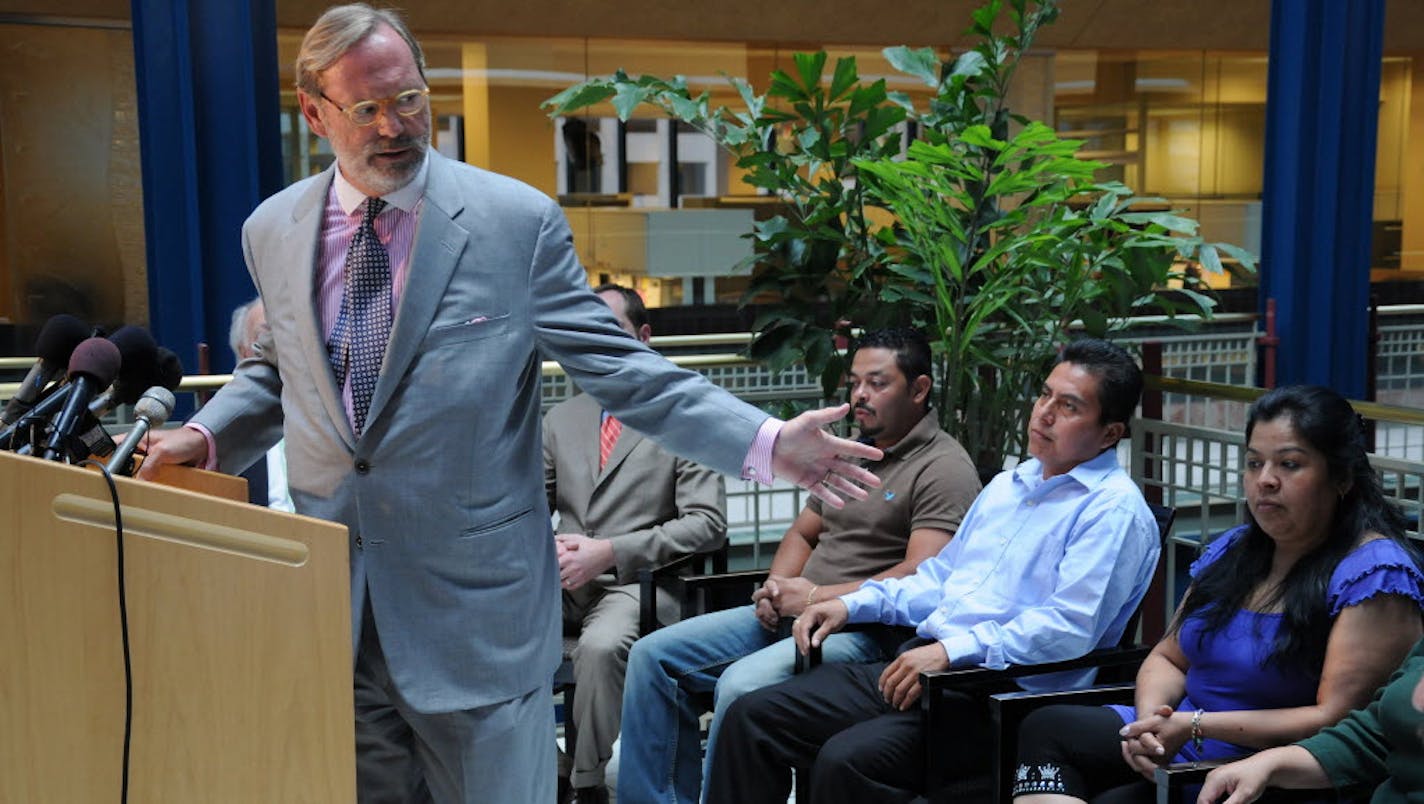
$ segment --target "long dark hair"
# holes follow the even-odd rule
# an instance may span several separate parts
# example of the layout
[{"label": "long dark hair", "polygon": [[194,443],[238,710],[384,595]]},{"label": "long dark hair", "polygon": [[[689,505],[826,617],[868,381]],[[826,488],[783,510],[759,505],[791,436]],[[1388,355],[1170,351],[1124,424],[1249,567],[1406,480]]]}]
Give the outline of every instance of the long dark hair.
[{"label": "long dark hair", "polygon": [[[1279,604],[1283,615],[1268,661],[1319,677],[1332,622],[1327,601],[1328,584],[1338,563],[1368,533],[1377,533],[1400,544],[1420,567],[1420,554],[1404,535],[1407,519],[1386,496],[1366,454],[1363,423],[1347,400],[1331,389],[1315,386],[1288,386],[1268,392],[1251,407],[1245,433],[1248,445],[1256,424],[1288,417],[1296,434],[1324,456],[1331,481],[1349,487],[1336,509],[1323,544],[1299,559],[1266,602],[1267,606]],[[1204,619],[1203,637],[1221,629],[1244,607],[1253,591],[1269,575],[1275,546],[1248,511],[1248,526],[1238,543],[1200,573],[1171,629],[1176,633],[1187,618],[1196,614]]]}]

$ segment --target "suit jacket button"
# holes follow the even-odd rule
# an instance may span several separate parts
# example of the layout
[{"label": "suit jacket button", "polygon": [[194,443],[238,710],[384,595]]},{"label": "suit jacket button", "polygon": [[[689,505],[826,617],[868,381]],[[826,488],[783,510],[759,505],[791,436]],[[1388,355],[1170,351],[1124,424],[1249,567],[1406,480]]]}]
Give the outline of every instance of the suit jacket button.
[{"label": "suit jacket button", "polygon": [[359,459],[354,463],[354,468],[357,473],[361,475],[367,474],[370,470],[370,465],[368,461],[364,459]]},{"label": "suit jacket button", "polygon": [[362,537],[359,535],[355,537],[355,547],[359,548],[363,547],[363,542]]}]

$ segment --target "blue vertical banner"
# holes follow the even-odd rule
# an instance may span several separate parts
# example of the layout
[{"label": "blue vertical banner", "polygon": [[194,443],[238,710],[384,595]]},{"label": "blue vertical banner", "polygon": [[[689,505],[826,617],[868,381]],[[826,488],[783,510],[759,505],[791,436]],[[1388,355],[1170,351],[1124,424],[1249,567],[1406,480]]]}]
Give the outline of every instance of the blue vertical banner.
[{"label": "blue vertical banner", "polygon": [[1277,384],[1311,383],[1329,386],[1351,398],[1364,399],[1368,342],[1369,268],[1385,0],[1272,0],[1267,107],[1260,299],[1264,314],[1266,299],[1275,299],[1280,346],[1277,357]]},{"label": "blue vertical banner", "polygon": [[160,344],[177,351],[189,372],[197,370],[199,342],[209,344],[214,371],[226,371],[233,366],[227,336],[231,310],[255,294],[242,257],[240,231],[242,223],[259,202],[282,186],[275,0],[132,0],[132,10],[140,132],[151,329]]}]

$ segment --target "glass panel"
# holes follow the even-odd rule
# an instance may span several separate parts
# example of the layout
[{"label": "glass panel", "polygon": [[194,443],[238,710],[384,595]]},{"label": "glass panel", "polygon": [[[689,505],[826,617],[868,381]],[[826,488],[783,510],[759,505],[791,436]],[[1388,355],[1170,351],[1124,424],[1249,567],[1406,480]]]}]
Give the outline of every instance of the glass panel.
[{"label": "glass panel", "polygon": [[[1088,52],[1059,52],[1054,63],[1054,95],[1056,126],[1061,135],[1085,141],[1083,155],[1108,163],[1101,178],[1122,181],[1144,195],[1164,197],[1170,206],[1199,220],[1204,238],[1234,243],[1259,254],[1265,135],[1266,58],[1261,55],[1218,54],[1206,52]],[[1206,277],[1217,286],[1240,283],[1240,277]]]}]

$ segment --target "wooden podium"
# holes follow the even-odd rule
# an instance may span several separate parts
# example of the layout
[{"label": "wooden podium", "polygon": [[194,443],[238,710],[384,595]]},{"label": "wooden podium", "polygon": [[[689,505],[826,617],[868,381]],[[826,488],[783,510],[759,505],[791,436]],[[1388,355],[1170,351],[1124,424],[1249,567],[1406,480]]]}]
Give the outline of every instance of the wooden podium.
[{"label": "wooden podium", "polygon": [[[133,690],[129,802],[156,802],[353,802],[355,786],[348,550],[345,526],[119,477]],[[98,472],[0,452],[0,802],[118,802],[123,760],[125,696],[113,506],[107,484]]]}]

